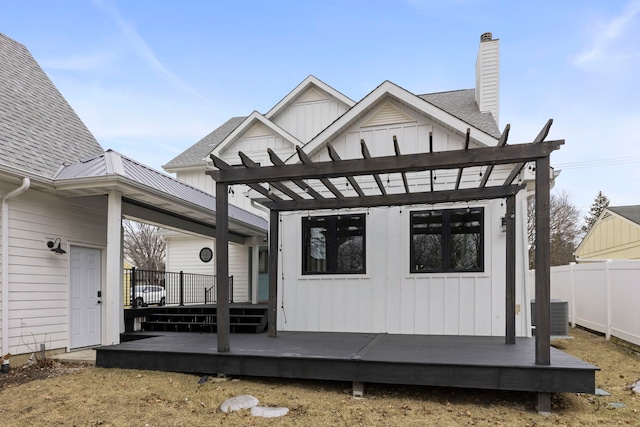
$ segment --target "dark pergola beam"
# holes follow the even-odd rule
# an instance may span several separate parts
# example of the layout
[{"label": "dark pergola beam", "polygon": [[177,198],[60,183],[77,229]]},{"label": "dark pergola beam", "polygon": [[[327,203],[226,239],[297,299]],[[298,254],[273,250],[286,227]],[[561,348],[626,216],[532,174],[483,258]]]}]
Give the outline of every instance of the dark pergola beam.
[{"label": "dark pergola beam", "polygon": [[549,156],[536,161],[535,222],[535,273],[536,327],[536,364],[543,365],[550,365],[550,360],[550,243],[549,239],[550,233],[550,165]]},{"label": "dark pergola beam", "polygon": [[419,192],[396,194],[376,195],[361,197],[352,197],[340,199],[325,199],[321,201],[312,200],[294,201],[283,201],[279,202],[267,201],[261,202],[266,208],[284,211],[352,208],[386,206],[398,206],[416,204],[431,204],[461,201],[467,201],[503,198],[514,195],[525,187],[521,185],[486,187],[482,189],[477,188],[441,191],[435,192]]},{"label": "dark pergola beam", "polygon": [[216,308],[217,324],[217,350],[221,353],[230,351],[230,344],[229,340],[230,330],[229,303],[229,295],[228,238],[228,184],[216,182],[216,234],[215,238],[216,262],[216,292],[217,304]]},{"label": "dark pergola beam", "polygon": [[505,267],[506,275],[505,285],[506,290],[505,309],[505,325],[506,329],[505,340],[505,344],[516,344],[516,196],[510,196],[506,198],[506,211],[505,215],[506,229],[506,252]]},{"label": "dark pergola beam", "polygon": [[278,274],[279,220],[279,212],[275,210],[271,210],[269,220],[269,268],[268,307],[267,321],[268,325],[268,337],[277,337],[277,296]]},{"label": "dark pergola beam", "polygon": [[[464,168],[460,167],[458,170],[458,173],[456,181],[455,187],[456,191],[459,188]],[[467,128],[464,146],[464,150],[467,151],[469,150],[470,136],[470,128]]]},{"label": "dark pergola beam", "polygon": [[[396,156],[400,156],[401,154],[398,141],[396,135],[393,135],[393,139],[394,149]],[[405,192],[408,193],[410,192],[407,180],[406,174],[407,173],[401,172],[401,176],[403,181],[404,189],[405,187]]]},{"label": "dark pergola beam", "polygon": [[[456,169],[460,167],[467,167],[516,163],[520,161],[533,161],[546,156],[564,144],[564,140],[558,140],[499,147],[484,147],[466,151],[460,150],[429,153],[419,153],[397,156],[374,157],[367,159],[349,159],[338,162],[312,162],[301,149],[297,146],[298,153],[304,163],[279,166],[267,166],[252,170],[232,168],[206,172],[218,182],[250,184],[262,182],[285,181],[290,181],[294,179],[320,179],[326,186],[329,178],[333,178],[403,172],[416,172],[441,169]],[[342,197],[342,193],[337,192],[336,197]]]},{"label": "dark pergola beam", "polygon": [[[550,158],[547,156],[536,161],[535,222],[535,294],[536,324],[535,345],[536,349],[535,356],[535,364],[540,365],[550,365],[550,337],[551,331],[550,320]],[[548,414],[551,410],[551,395],[547,392],[538,392],[537,397],[537,411]]]},{"label": "dark pergola beam", "polygon": [[[262,186],[260,183],[255,183],[251,184],[246,184],[247,186],[261,194],[266,197],[272,200],[277,201],[282,200],[281,198],[273,194]],[[235,168],[225,162],[221,159],[211,154],[210,157],[213,162],[215,167],[222,171],[234,170]],[[217,183],[221,181],[216,180]]]},{"label": "dark pergola beam", "polygon": [[[294,200],[303,200],[303,198],[280,182],[269,182],[268,184],[272,187],[276,189],[284,194]],[[261,166],[255,162],[251,159],[245,154],[239,150],[238,154],[244,166],[248,169],[255,169]]]},{"label": "dark pergola beam", "polygon": [[[364,198],[365,194],[360,187],[355,179],[351,176],[347,176],[346,178],[358,195],[359,196]],[[327,144],[327,147],[329,155],[333,162],[334,161],[340,161],[341,159],[339,155],[335,150],[330,144]]]},{"label": "dark pergola beam", "polygon": [[[292,182],[305,192],[312,196],[315,199],[323,199],[324,197],[319,193],[302,180],[296,179],[292,180]],[[266,148],[271,161],[274,166],[281,166],[285,165],[284,161],[280,159],[277,155],[271,148]]]},{"label": "dark pergola beam", "polygon": [[[497,144],[498,148],[504,146],[507,142],[510,129],[510,124],[507,124]],[[480,187],[483,188],[485,187],[492,172],[494,167],[493,165],[489,165],[486,170],[480,184]]]},{"label": "dark pergola beam", "polygon": [[[507,178],[504,183],[506,185],[512,184],[515,179],[520,173],[524,166],[527,161],[523,161],[516,164]],[[551,126],[553,122],[553,119],[549,119],[547,123],[543,127],[536,138],[534,139],[533,143],[542,143],[548,134]],[[534,159],[530,159],[529,161],[536,160]]]},{"label": "dark pergola beam", "polygon": [[[430,130],[429,135],[429,154],[433,154],[433,134]],[[432,193],[434,190],[434,181],[433,170],[431,169],[429,170],[430,174],[430,189]]]},{"label": "dark pergola beam", "polygon": [[[319,179],[322,184],[337,198],[340,199],[344,197],[340,191],[335,187],[325,175],[320,174],[313,178]],[[301,170],[302,169],[315,165],[314,163],[299,146],[296,146],[296,150],[300,160],[304,164],[300,165],[292,165],[284,166],[284,168],[289,168],[297,166],[302,166]],[[332,164],[332,162],[322,162],[325,164]],[[303,175],[297,175],[293,175],[299,177]],[[337,178],[342,175],[336,175]]]},{"label": "dark pergola beam", "polygon": [[[364,140],[365,139],[361,139],[361,148],[362,154],[364,159],[370,159],[371,157],[370,153],[368,149]],[[382,195],[386,195],[387,194],[383,184],[378,174],[373,174],[375,181],[379,188]]]}]

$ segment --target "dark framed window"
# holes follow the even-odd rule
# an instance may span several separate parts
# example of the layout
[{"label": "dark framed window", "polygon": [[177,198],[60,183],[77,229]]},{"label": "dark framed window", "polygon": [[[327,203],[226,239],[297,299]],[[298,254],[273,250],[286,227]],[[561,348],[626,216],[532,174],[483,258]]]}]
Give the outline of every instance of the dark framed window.
[{"label": "dark framed window", "polygon": [[307,217],[302,219],[302,274],[352,274],[365,273],[365,214],[350,214],[345,215]]},{"label": "dark framed window", "polygon": [[446,272],[477,272],[484,271],[483,242],[484,238],[483,225],[484,208],[479,207],[459,209],[411,212],[410,225],[411,229],[410,250],[411,263],[410,268],[411,273]]}]

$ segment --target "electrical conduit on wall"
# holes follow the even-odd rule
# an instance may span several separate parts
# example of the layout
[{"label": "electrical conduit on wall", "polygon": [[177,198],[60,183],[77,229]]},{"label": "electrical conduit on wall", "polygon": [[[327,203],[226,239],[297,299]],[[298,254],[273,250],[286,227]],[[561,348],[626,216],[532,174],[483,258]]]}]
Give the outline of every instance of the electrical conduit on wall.
[{"label": "electrical conduit on wall", "polygon": [[2,351],[2,355],[9,353],[9,293],[10,289],[9,282],[9,217],[8,200],[16,197],[28,190],[30,186],[30,179],[25,177],[22,182],[21,186],[13,190],[2,198],[2,217],[1,234],[2,238],[1,245],[2,252],[1,265],[2,270],[1,273],[2,277],[1,290],[2,303],[1,308],[1,329],[2,335],[1,339]]}]

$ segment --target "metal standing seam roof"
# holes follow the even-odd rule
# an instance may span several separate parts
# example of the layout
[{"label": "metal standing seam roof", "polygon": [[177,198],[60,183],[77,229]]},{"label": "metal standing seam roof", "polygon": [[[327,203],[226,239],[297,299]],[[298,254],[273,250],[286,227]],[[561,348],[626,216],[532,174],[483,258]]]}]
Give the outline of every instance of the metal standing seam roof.
[{"label": "metal standing seam roof", "polygon": [[628,206],[621,206],[613,207],[609,206],[607,209],[639,225],[640,225],[640,205],[632,205]]},{"label": "metal standing seam roof", "polygon": [[[216,198],[205,192],[120,154],[112,150],[107,150],[105,153],[61,168],[54,177],[54,181],[60,181],[84,178],[94,178],[112,176],[122,176],[150,189],[156,190],[209,210],[213,213],[216,211]],[[229,217],[259,228],[267,230],[267,222],[264,218],[230,204],[229,209]]]},{"label": "metal standing seam roof", "polygon": [[8,166],[43,177],[51,178],[62,164],[75,162],[81,159],[104,153],[103,149],[32,56],[25,46],[0,33],[0,165]]}]

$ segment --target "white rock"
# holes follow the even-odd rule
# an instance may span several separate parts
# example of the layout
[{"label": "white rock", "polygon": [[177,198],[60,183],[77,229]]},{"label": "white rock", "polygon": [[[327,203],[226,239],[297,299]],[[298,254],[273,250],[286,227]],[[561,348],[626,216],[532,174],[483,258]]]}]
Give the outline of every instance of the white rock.
[{"label": "white rock", "polygon": [[254,407],[258,405],[259,401],[256,397],[249,395],[242,395],[234,397],[225,400],[220,406],[221,410],[226,413],[235,411],[243,409],[248,409]]},{"label": "white rock", "polygon": [[635,393],[640,393],[640,381],[639,381],[635,383],[632,389]]},{"label": "white rock", "polygon": [[285,407],[265,407],[255,406],[251,408],[251,415],[254,416],[268,418],[272,418],[281,417],[287,415],[289,411],[289,409]]}]

